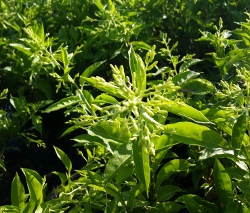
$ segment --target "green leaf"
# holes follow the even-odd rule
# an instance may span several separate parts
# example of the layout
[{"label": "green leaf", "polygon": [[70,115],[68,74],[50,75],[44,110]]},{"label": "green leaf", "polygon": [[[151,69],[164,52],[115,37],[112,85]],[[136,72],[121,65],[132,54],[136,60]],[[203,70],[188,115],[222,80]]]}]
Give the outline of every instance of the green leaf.
[{"label": "green leaf", "polygon": [[159,188],[160,184],[164,181],[166,180],[172,175],[176,173],[182,172],[183,171],[188,172],[189,168],[192,166],[194,166],[194,164],[190,164],[187,160],[181,159],[174,159],[165,164],[160,170],[157,176],[156,181],[155,188]]},{"label": "green leaf", "polygon": [[42,183],[40,182],[42,178],[41,178],[39,174],[32,170],[28,169],[22,169],[23,172],[25,176],[27,185],[28,187],[30,199],[30,201],[35,203],[38,207],[43,201],[43,190]]},{"label": "green leaf", "polygon": [[105,186],[105,188],[108,194],[109,194],[115,198],[122,203],[123,206],[125,206],[125,203],[123,197],[121,193],[117,187],[110,183],[107,183]]},{"label": "green leaf", "polygon": [[204,114],[192,107],[188,105],[183,102],[178,101],[173,101],[165,99],[164,99],[162,103],[158,103],[157,106],[161,107],[160,108],[177,115],[182,116],[183,116],[192,120],[203,123],[211,123],[204,115]]},{"label": "green leaf", "polygon": [[184,71],[186,72],[182,72],[176,75],[172,78],[173,83],[177,86],[181,86],[183,85],[192,79],[200,75],[201,74],[193,71]]},{"label": "green leaf", "polygon": [[207,213],[204,208],[192,199],[187,196],[186,196],[183,198],[186,206],[190,213],[191,212],[196,212],[203,213]]},{"label": "green leaf", "polygon": [[70,160],[66,154],[60,149],[59,148],[54,146],[54,148],[58,158],[60,159],[66,168],[69,174],[71,172],[72,168],[72,164]]},{"label": "green leaf", "polygon": [[139,141],[134,141],[133,144],[132,148],[133,150],[133,156],[135,167],[136,176],[137,176],[140,181],[144,186],[148,196],[149,191],[150,179],[150,172],[149,155],[147,149],[143,144],[138,142]]},{"label": "green leaf", "polygon": [[118,87],[111,82],[106,82],[103,78],[97,77],[85,78],[87,77],[82,77],[83,80],[87,82],[91,85],[97,89],[110,95],[119,98],[126,98],[126,96],[120,92]]},{"label": "green leaf", "polygon": [[249,171],[244,170],[240,168],[230,167],[231,168],[227,168],[223,171],[221,172],[225,173],[224,172],[228,174],[231,178],[232,179],[240,181],[245,180],[250,178]]},{"label": "green leaf", "polygon": [[180,67],[179,72],[181,73],[185,72],[189,70],[189,66],[190,67],[202,61],[203,60],[197,59],[191,59],[183,63]]},{"label": "green leaf", "polygon": [[190,145],[196,145],[205,147],[210,148],[219,148],[230,149],[229,145],[225,139],[218,133],[212,130],[207,127],[197,124],[189,122],[180,122],[173,124],[169,124],[164,127],[165,133],[169,135],[174,139],[182,143],[184,143]]},{"label": "green leaf", "polygon": [[184,208],[185,208],[185,207],[175,202],[169,201],[165,202],[156,203],[155,207],[148,208],[150,209],[145,212],[148,213],[161,213],[159,212],[173,213],[171,212],[175,213]]},{"label": "green leaf", "polygon": [[182,190],[182,189],[176,186],[172,185],[166,185],[160,188],[156,191],[156,200],[157,202],[166,201],[173,197],[174,196],[176,192],[181,192]]},{"label": "green leaf", "polygon": [[132,79],[132,83],[134,90],[137,89],[138,93],[139,94],[140,94],[145,91],[146,87],[146,71],[145,66],[140,56],[134,52],[132,45],[128,53],[129,55],[129,63]]},{"label": "green leaf", "polygon": [[73,105],[79,103],[80,99],[78,97],[74,96],[72,96],[64,98],[57,102],[51,105],[46,109],[41,112],[45,113],[49,113],[50,112],[59,110]]},{"label": "green leaf", "polygon": [[[61,48],[61,54],[62,60],[64,67],[65,70],[68,66],[70,61],[68,55],[67,49],[65,48]],[[64,69],[64,75],[66,73]]]},{"label": "green leaf", "polygon": [[86,69],[85,69],[80,77],[80,86],[83,86],[84,81],[83,77],[86,77],[87,78],[91,76],[95,70],[99,67],[104,63],[107,61],[105,60],[103,61],[97,62],[93,64]]},{"label": "green leaf", "polygon": [[5,205],[0,207],[0,212],[3,213],[20,213],[20,209],[18,207],[14,206],[10,205],[12,206],[8,205]]},{"label": "green leaf", "polygon": [[231,201],[231,197],[233,193],[232,188],[232,183],[230,178],[228,174],[226,173],[221,172],[225,170],[225,168],[224,167],[218,159],[215,159],[214,168],[214,176],[215,188],[217,195],[221,201],[222,202],[226,205]]},{"label": "green leaf", "polygon": [[158,168],[160,164],[163,159],[169,157],[174,158],[179,157],[176,155],[171,151],[170,150],[171,147],[179,143],[180,142],[176,142],[174,139],[167,135],[163,134],[157,140],[153,140],[154,146],[155,152],[156,150],[156,156],[155,154],[154,160],[151,165],[152,172],[155,173]]},{"label": "green leaf", "polygon": [[118,102],[115,98],[109,95],[105,94],[102,94],[98,96],[95,98],[96,99],[92,101],[92,103],[97,104],[117,104]]},{"label": "green leaf", "polygon": [[237,152],[239,152],[241,148],[243,139],[245,134],[247,125],[246,116],[246,112],[244,112],[238,117],[236,122],[233,127],[231,140],[232,146],[235,150],[236,148]]},{"label": "green leaf", "polygon": [[3,160],[0,158],[0,166],[5,172],[6,170],[6,168]]},{"label": "green leaf", "polygon": [[193,79],[182,85],[181,90],[181,91],[188,92],[193,93],[191,94],[204,95],[210,93],[214,93],[216,90],[215,86],[209,81],[204,79]]},{"label": "green leaf", "polygon": [[[177,202],[181,202],[185,203],[190,213],[191,212],[204,212],[205,210],[205,213],[216,213],[218,212],[218,208],[217,207],[214,203],[208,202],[208,201],[204,199],[199,196],[191,194],[187,194],[180,197],[175,200]],[[199,210],[199,211],[194,210],[196,209]]]},{"label": "green leaf", "polygon": [[118,148],[109,160],[104,171],[104,180],[107,182],[109,182],[114,176],[118,174],[121,168],[129,162],[132,156],[132,151],[131,144],[124,144],[118,147]]},{"label": "green leaf", "polygon": [[21,44],[17,43],[11,43],[10,46],[13,47],[22,52],[28,56],[31,56],[32,55],[32,51],[31,53],[30,48],[28,48]]},{"label": "green leaf", "polygon": [[98,144],[101,145],[99,144],[106,146],[103,141],[103,140],[96,136],[94,136],[87,134],[84,134],[80,135],[70,140],[73,140],[84,145],[94,145]]},{"label": "green leaf", "polygon": [[226,208],[225,213],[249,213],[250,211],[247,207],[246,205],[239,203],[233,202],[229,204],[228,204]]},{"label": "green leaf", "polygon": [[218,211],[218,210],[215,204],[211,203],[210,203],[207,201],[198,196],[190,194],[188,195],[184,195],[180,197],[175,201],[180,202],[186,203],[185,204],[189,212],[196,212],[213,213],[217,213]]},{"label": "green leaf", "polygon": [[250,180],[242,180],[244,181],[239,181],[234,183],[234,185],[238,187],[244,192],[248,194],[250,194]]},{"label": "green leaf", "polygon": [[151,46],[142,41],[133,41],[131,42],[132,46],[136,49],[134,50],[139,49],[143,49],[148,51],[151,50]]},{"label": "green leaf", "polygon": [[13,206],[17,206],[21,211],[25,206],[25,201],[27,197],[25,194],[25,190],[17,173],[16,173],[14,178],[12,182],[11,191],[11,201]]}]

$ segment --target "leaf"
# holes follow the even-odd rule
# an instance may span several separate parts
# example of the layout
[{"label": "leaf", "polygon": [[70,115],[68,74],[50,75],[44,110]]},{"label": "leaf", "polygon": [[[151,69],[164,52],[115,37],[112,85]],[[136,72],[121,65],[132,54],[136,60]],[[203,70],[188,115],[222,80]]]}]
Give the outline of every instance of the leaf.
[{"label": "leaf", "polygon": [[39,174],[32,170],[28,169],[22,169],[23,172],[25,176],[30,198],[30,201],[35,203],[38,207],[43,201],[43,190],[42,183],[40,182],[42,178],[41,178]]},{"label": "leaf", "polygon": [[176,192],[181,192],[182,190],[182,189],[176,186],[172,185],[166,185],[160,188],[156,191],[156,201],[159,202],[168,200],[175,195]]},{"label": "leaf", "polygon": [[225,170],[225,168],[224,167],[219,160],[215,158],[214,169],[214,175],[215,189],[219,199],[223,202],[224,205],[226,205],[231,201],[231,197],[233,193],[232,188],[232,183],[230,178],[228,174],[226,173],[221,172]]},{"label": "leaf", "polygon": [[204,208],[192,199],[187,196],[183,197],[183,198],[186,206],[190,213],[191,212],[196,212],[203,213],[207,213]]},{"label": "leaf", "polygon": [[151,46],[146,43],[142,41],[133,41],[131,42],[132,46],[136,49],[134,50],[139,49],[143,49],[148,51],[151,50]]},{"label": "leaf", "polygon": [[64,74],[66,74],[65,69],[68,68],[69,63],[70,61],[68,55],[67,49],[65,48],[61,48],[61,54],[62,60],[64,67]]},{"label": "leaf", "polygon": [[25,206],[25,201],[27,197],[26,198],[25,191],[24,186],[23,186],[21,181],[17,173],[16,173],[14,178],[12,182],[11,189],[11,201],[13,206],[17,206],[21,211]]},{"label": "leaf", "polygon": [[185,208],[185,207],[175,202],[169,201],[165,202],[156,203],[155,207],[148,208],[150,209],[145,212],[148,213],[161,213],[159,212],[173,213],[171,212],[175,213],[184,208]]},{"label": "leaf", "polygon": [[[177,202],[181,202],[185,203],[190,213],[191,212],[204,212],[205,210],[205,213],[216,213],[218,212],[218,208],[217,207],[214,203],[208,202],[208,201],[204,199],[199,196],[191,194],[187,194],[180,197],[175,200]],[[196,211],[199,209],[201,211]]]},{"label": "leaf", "polygon": [[176,75],[172,78],[173,83],[177,86],[181,86],[183,85],[192,79],[200,75],[200,73],[192,71],[184,71],[186,72],[182,72]]},{"label": "leaf", "polygon": [[149,192],[150,178],[150,172],[149,155],[147,149],[142,143],[143,142],[139,143],[138,141],[134,141],[132,148],[133,150],[133,156],[135,167],[136,176],[137,176],[140,181],[144,186],[146,190],[147,195],[147,197]]},{"label": "leaf", "polygon": [[216,88],[215,87],[210,81],[203,79],[193,79],[182,85],[181,90],[181,91],[193,93],[191,94],[202,95],[203,95],[216,92]]},{"label": "leaf", "polygon": [[20,213],[20,209],[18,207],[10,205],[3,205],[5,206],[0,206],[0,212],[3,213]]},{"label": "leaf", "polygon": [[80,86],[83,86],[84,81],[83,77],[87,77],[87,78],[91,76],[95,70],[99,67],[104,63],[107,61],[105,60],[103,61],[97,62],[93,64],[83,71],[82,75],[80,77]]},{"label": "leaf", "polygon": [[132,149],[131,144],[124,144],[118,147],[118,148],[109,160],[104,171],[104,179],[106,182],[110,182],[113,177],[118,174],[121,168],[129,162],[132,156]]},{"label": "leaf", "polygon": [[185,72],[189,70],[188,68],[202,61],[203,60],[197,59],[191,59],[183,63],[180,67],[179,72],[181,73]]},{"label": "leaf", "polygon": [[239,203],[233,202],[229,204],[228,204],[226,208],[225,213],[249,213],[250,210],[248,209],[246,205]]},{"label": "leaf", "polygon": [[188,172],[189,168],[189,167],[194,166],[194,164],[190,164],[187,160],[181,159],[175,159],[173,160],[172,160],[167,163],[162,167],[157,175],[155,187],[157,189],[163,181],[167,180],[170,176],[176,173],[182,172],[183,171]]},{"label": "leaf", "polygon": [[100,144],[106,146],[103,142],[103,140],[96,136],[94,136],[87,134],[84,134],[80,135],[70,140],[73,140],[79,143],[82,143],[84,145],[93,145]]},{"label": "leaf", "polygon": [[244,181],[239,181],[234,183],[234,185],[238,187],[244,192],[248,194],[250,194],[250,180],[242,180]]},{"label": "leaf", "polygon": [[231,178],[232,179],[240,181],[242,181],[246,179],[249,179],[250,178],[249,171],[244,170],[240,168],[230,167],[231,168],[227,168],[223,171],[221,172],[226,173],[227,173]]},{"label": "leaf", "polygon": [[5,172],[6,170],[6,168],[3,160],[0,158],[0,166]]},{"label": "leaf", "polygon": [[110,183],[107,183],[105,186],[105,188],[108,194],[109,194],[115,198],[122,203],[123,206],[125,206],[125,203],[123,197],[121,193],[118,189],[117,187]]},{"label": "leaf", "polygon": [[165,99],[161,102],[163,103],[159,103],[156,105],[167,111],[180,116],[183,116],[192,120],[203,123],[211,123],[207,117],[202,113],[194,108],[184,103],[185,102],[166,100],[168,99]]},{"label": "leaf", "polygon": [[118,87],[111,82],[106,82],[103,78],[97,77],[85,78],[87,77],[82,77],[82,79],[86,81],[91,85],[97,89],[108,94],[112,96],[114,96],[118,98],[126,98],[123,93],[120,92]]},{"label": "leaf", "polygon": [[146,73],[145,66],[142,60],[139,55],[135,53],[132,46],[131,47],[128,53],[129,55],[129,63],[132,79],[133,90],[137,89],[138,93],[139,94],[140,94],[145,91],[146,87]]},{"label": "leaf", "polygon": [[64,98],[57,102],[49,106],[49,107],[42,111],[44,113],[48,113],[50,112],[59,110],[70,106],[76,104],[80,102],[78,101],[80,101],[78,97],[74,96],[72,96]]},{"label": "leaf", "polygon": [[97,104],[117,104],[118,102],[115,98],[109,95],[105,94],[102,94],[98,96],[95,98],[96,99],[92,101],[92,103]]},{"label": "leaf", "polygon": [[246,112],[244,112],[238,117],[236,122],[233,127],[231,140],[232,146],[233,148],[237,150],[237,154],[240,151],[242,144],[243,139],[245,134],[247,125],[246,116]]},{"label": "leaf", "polygon": [[[230,150],[223,148],[207,148],[203,150],[199,158],[199,160],[204,160],[210,158],[216,158],[214,157],[221,158],[234,158],[235,156],[234,150]],[[246,158],[245,156],[240,154],[236,157],[240,160],[246,160]]]},{"label": "leaf", "polygon": [[66,168],[69,174],[71,172],[72,168],[72,164],[70,160],[66,154],[60,149],[57,147],[53,146],[57,155],[57,156],[62,162]]},{"label": "leaf", "polygon": [[190,145],[196,145],[205,147],[210,148],[217,148],[230,149],[229,145],[225,139],[218,133],[212,130],[207,127],[197,124],[189,122],[177,122],[179,123],[169,124],[164,127],[165,134],[169,135],[174,139],[182,143]]},{"label": "leaf", "polygon": [[22,52],[28,56],[31,56],[32,55],[32,51],[31,53],[30,48],[28,48],[21,44],[17,43],[10,43],[12,44],[8,44],[12,47],[13,47]]}]

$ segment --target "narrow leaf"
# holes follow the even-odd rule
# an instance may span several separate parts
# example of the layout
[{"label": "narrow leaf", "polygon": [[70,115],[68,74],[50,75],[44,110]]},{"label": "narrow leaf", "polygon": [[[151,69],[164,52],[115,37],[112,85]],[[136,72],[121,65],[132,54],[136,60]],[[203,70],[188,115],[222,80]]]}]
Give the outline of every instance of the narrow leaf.
[{"label": "narrow leaf", "polygon": [[145,66],[140,56],[135,53],[132,46],[131,47],[128,53],[129,53],[129,63],[132,79],[132,84],[134,89],[137,89],[139,94],[145,90],[146,88],[146,73]]},{"label": "narrow leaf", "polygon": [[54,111],[55,111],[68,107],[77,103],[79,103],[79,101],[80,101],[78,97],[74,96],[69,96],[71,97],[64,98],[57,102],[51,105],[46,109],[42,112],[47,113]]},{"label": "narrow leaf", "polygon": [[93,64],[83,71],[82,75],[80,77],[80,85],[82,86],[83,82],[83,78],[82,80],[81,77],[87,77],[87,78],[91,76],[94,71],[104,63],[107,61],[105,60],[103,61],[97,62]]},{"label": "narrow leaf", "polygon": [[233,148],[238,150],[238,153],[241,148],[243,139],[245,134],[247,125],[246,122],[246,112],[242,113],[237,119],[236,123],[234,124],[232,132],[232,136],[231,140],[232,146]]},{"label": "narrow leaf", "polygon": [[132,148],[133,150],[133,157],[135,165],[135,171],[137,176],[141,182],[144,186],[148,196],[149,191],[150,179],[150,172],[149,155],[147,149],[142,143],[137,143],[139,142],[135,141]]},{"label": "narrow leaf", "polygon": [[72,168],[72,164],[70,160],[66,154],[60,149],[59,148],[54,146],[55,151],[58,157],[62,162],[66,168],[69,174],[71,172]]},{"label": "narrow leaf", "polygon": [[30,48],[28,48],[21,44],[17,43],[11,43],[10,46],[13,47],[22,52],[28,56],[31,56],[32,55],[32,51],[31,53]]},{"label": "narrow leaf", "polygon": [[24,208],[25,204],[26,197],[25,192],[24,186],[23,186],[19,177],[17,173],[16,174],[12,182],[11,191],[11,201],[13,206],[17,206],[21,211]]},{"label": "narrow leaf", "polygon": [[221,172],[225,170],[225,168],[224,167],[218,159],[215,159],[214,168],[214,179],[216,192],[219,198],[224,205],[226,205],[230,202],[233,191],[232,190],[232,183],[230,178],[228,174],[226,173]]},{"label": "narrow leaf", "polygon": [[124,207],[125,205],[125,203],[123,197],[121,193],[118,189],[117,187],[110,183],[107,183],[105,187],[106,190],[108,194],[109,194],[115,198],[123,204]]}]

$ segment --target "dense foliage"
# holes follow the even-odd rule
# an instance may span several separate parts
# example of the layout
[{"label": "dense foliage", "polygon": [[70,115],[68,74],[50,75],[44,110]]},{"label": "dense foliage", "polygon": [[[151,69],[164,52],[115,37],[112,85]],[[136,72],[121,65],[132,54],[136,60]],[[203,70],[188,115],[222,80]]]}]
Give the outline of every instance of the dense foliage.
[{"label": "dense foliage", "polygon": [[214,213],[218,212],[235,213],[250,212],[250,150],[249,146],[250,68],[250,13],[249,2],[245,0],[211,0],[207,1],[197,0],[74,0],[34,0],[0,0],[0,195],[0,212],[114,212],[192,212]]}]

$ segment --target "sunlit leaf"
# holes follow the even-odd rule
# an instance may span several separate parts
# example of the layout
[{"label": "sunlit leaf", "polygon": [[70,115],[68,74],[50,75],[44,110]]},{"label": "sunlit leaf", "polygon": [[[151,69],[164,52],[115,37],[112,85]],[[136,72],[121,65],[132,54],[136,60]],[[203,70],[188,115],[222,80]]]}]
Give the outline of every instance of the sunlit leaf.
[{"label": "sunlit leaf", "polygon": [[233,195],[232,187],[232,183],[230,178],[228,174],[226,173],[221,172],[226,169],[224,167],[218,159],[215,159],[214,168],[214,175],[215,189],[218,196],[222,203],[223,201],[224,205],[228,204],[232,199],[232,193]]},{"label": "sunlit leaf", "polygon": [[77,103],[79,103],[79,98],[75,96],[69,96],[71,97],[64,98],[57,102],[51,105],[42,112],[47,113],[49,113],[50,112],[59,110],[73,105]]},{"label": "sunlit leaf", "polygon": [[28,187],[30,199],[30,201],[35,203],[38,207],[43,201],[43,189],[41,181],[41,178],[39,174],[34,171],[27,169],[22,169],[23,172],[25,176],[27,185]]},{"label": "sunlit leaf", "polygon": [[205,147],[210,148],[219,148],[230,149],[229,145],[225,139],[218,133],[217,132],[212,130],[205,126],[189,122],[177,122],[179,123],[169,124],[164,127],[165,131],[166,132],[164,133],[169,135],[174,139],[182,143],[184,143],[190,145],[196,145]]},{"label": "sunlit leaf", "polygon": [[54,148],[58,158],[60,159],[69,173],[71,172],[72,168],[72,164],[70,160],[66,154],[60,149],[59,148],[54,146]]},{"label": "sunlit leaf", "polygon": [[109,160],[104,171],[104,177],[105,181],[110,181],[112,177],[118,174],[121,168],[129,162],[132,157],[132,151],[131,144],[125,144],[118,147],[118,148]]},{"label": "sunlit leaf", "polygon": [[138,142],[139,141],[135,141],[133,144],[132,148],[133,152],[133,157],[135,165],[135,169],[136,175],[139,179],[146,189],[147,194],[147,196],[149,192],[150,176],[150,172],[149,155],[147,149],[143,144]]},{"label": "sunlit leaf", "polygon": [[11,201],[13,206],[17,206],[21,211],[24,208],[26,199],[27,197],[25,194],[25,190],[19,177],[17,173],[16,174],[12,182],[11,191]]}]

